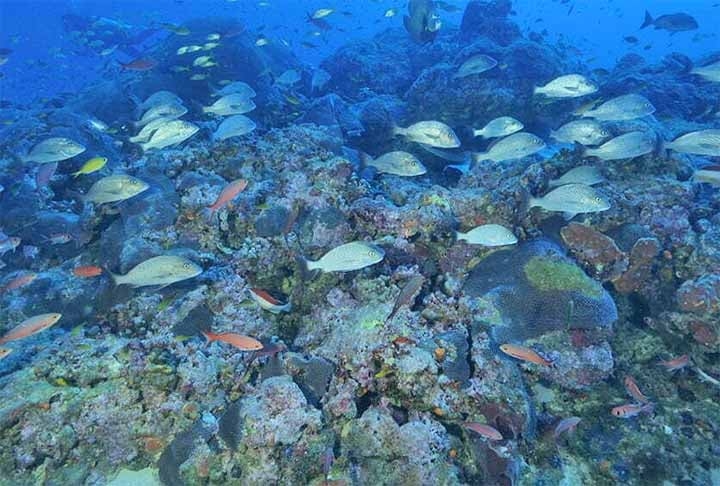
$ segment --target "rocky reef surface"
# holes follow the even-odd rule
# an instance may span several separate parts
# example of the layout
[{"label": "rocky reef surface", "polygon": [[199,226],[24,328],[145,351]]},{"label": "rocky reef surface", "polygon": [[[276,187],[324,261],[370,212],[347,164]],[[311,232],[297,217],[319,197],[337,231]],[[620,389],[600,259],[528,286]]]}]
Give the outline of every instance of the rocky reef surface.
[{"label": "rocky reef surface", "polygon": [[[414,179],[366,173],[360,151],[376,156],[393,147],[411,146],[392,137],[392,121],[436,119],[459,128],[511,113],[542,136],[580,102],[539,103],[530,94],[538,82],[581,67],[559,46],[551,46],[535,36],[524,37],[509,19],[509,2],[470,2],[461,29],[446,31],[429,47],[414,46],[399,29],[383,32],[371,41],[348,45],[322,64],[333,77],[321,93],[313,92],[303,72],[298,118],[292,119],[275,84],[257,84],[260,129],[246,137],[215,143],[199,137],[179,148],[141,154],[134,145],[82,128],[88,100],[104,98],[103,106],[129,118],[120,83],[101,86],[38,119],[47,108],[26,111],[18,123],[0,128],[2,159],[0,228],[22,239],[22,248],[1,256],[9,276],[22,269],[38,273],[30,284],[1,294],[0,323],[13,323],[42,312],[61,312],[64,318],[52,329],[25,342],[0,362],[0,484],[164,484],[168,485],[343,484],[715,484],[720,471],[720,192],[689,180],[701,157],[656,152],[635,159],[596,163],[607,180],[599,189],[613,204],[609,211],[578,216],[571,223],[541,210],[522,210],[523,195],[543,193],[551,180],[583,162],[581,150],[570,146],[510,163],[477,165],[457,177],[440,158],[422,153],[429,175]],[[86,192],[98,174],[72,184],[73,161],[65,163],[47,187],[38,188],[26,165],[13,156],[33,132],[73,136],[123,170],[151,184],[148,191],[111,209],[79,204],[72,191]],[[627,57],[601,79],[604,95],[626,92],[630,83],[659,107],[658,119],[618,123],[613,130],[642,125],[665,137],[704,122],[704,107],[720,96],[718,84],[677,82],[684,58],[677,53],[655,67]],[[186,257],[203,267],[199,277],[157,290],[115,286],[107,272],[95,279],[78,279],[71,270],[91,263],[119,274],[160,253]],[[339,244],[371,240],[385,251],[382,263],[354,272],[308,274],[301,259],[315,260]],[[522,242],[508,249],[483,248],[455,240],[455,230],[492,222],[512,228]],[[157,88],[171,89],[185,100],[209,95],[182,88],[177,76],[146,74],[132,85],[140,99]],[[460,81],[452,76],[463,60],[479,51],[503,60],[505,68]],[[631,375],[655,409],[624,420],[610,410],[633,400],[623,383]],[[220,342],[206,343],[202,333],[210,330],[255,336],[264,348],[246,353]],[[233,204],[209,218],[206,211],[227,183],[242,177],[249,185]],[[251,299],[250,288],[268,289],[292,304],[290,312],[270,313]],[[532,349],[551,365],[511,358],[498,348],[508,342]],[[408,281],[422,276],[422,284],[396,312],[393,307]],[[303,70],[291,56],[279,51],[269,57],[274,64]],[[574,433],[557,433],[557,424],[568,416],[581,418]],[[60,232],[73,235],[70,245],[49,245],[43,237]],[[502,438],[488,438],[468,424],[490,425]],[[687,364],[674,370],[660,364],[687,354]],[[190,28],[227,28],[207,20]],[[256,53],[246,39],[235,49]],[[168,56],[180,45],[171,41],[164,49]]]}]

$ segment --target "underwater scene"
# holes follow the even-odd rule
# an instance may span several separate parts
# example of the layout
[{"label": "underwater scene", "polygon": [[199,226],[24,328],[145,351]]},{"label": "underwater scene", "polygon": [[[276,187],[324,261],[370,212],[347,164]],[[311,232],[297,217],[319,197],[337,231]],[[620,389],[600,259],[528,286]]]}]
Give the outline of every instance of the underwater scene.
[{"label": "underwater scene", "polygon": [[0,0],[0,486],[285,486],[496,486],[720,486],[720,0]]}]

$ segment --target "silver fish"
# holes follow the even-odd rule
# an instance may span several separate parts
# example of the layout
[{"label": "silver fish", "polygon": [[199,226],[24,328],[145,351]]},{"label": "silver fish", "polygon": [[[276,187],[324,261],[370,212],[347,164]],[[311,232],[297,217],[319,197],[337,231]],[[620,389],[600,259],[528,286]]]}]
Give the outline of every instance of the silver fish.
[{"label": "silver fish", "polygon": [[51,163],[66,160],[84,152],[87,149],[81,144],[65,137],[51,137],[40,142],[34,146],[26,156],[22,157],[23,162]]},{"label": "silver fish", "polygon": [[518,239],[509,229],[501,225],[495,224],[486,224],[477,227],[465,233],[460,232],[456,232],[456,236],[457,240],[465,241],[470,244],[490,247],[510,245],[517,243]]},{"label": "silver fish", "polygon": [[146,286],[166,286],[184,280],[192,278],[202,273],[202,268],[190,260],[181,257],[164,255],[151,258],[137,265],[124,275],[111,274],[112,278],[116,285],[121,285],[125,284],[130,285],[135,288]]},{"label": "silver fish", "polygon": [[154,149],[159,149],[178,144],[186,140],[196,133],[200,129],[195,124],[181,120],[172,120],[159,127],[154,133],[149,141],[141,145],[143,151]]},{"label": "silver fish", "polygon": [[153,106],[145,112],[140,120],[136,122],[136,126],[141,127],[158,119],[163,118],[176,119],[187,113],[188,109],[181,104],[173,102],[174,103],[166,103]]},{"label": "silver fish", "polygon": [[558,77],[543,86],[535,87],[534,94],[541,94],[549,98],[575,98],[592,94],[598,91],[598,87],[593,83],[583,76],[578,74],[571,74]]},{"label": "silver fish", "polygon": [[460,141],[454,131],[444,123],[436,121],[422,121],[411,125],[407,128],[395,127],[393,133],[404,137],[411,141],[424,144],[438,148],[456,148],[460,146]]},{"label": "silver fish", "polygon": [[704,183],[708,183],[712,185],[720,187],[720,170],[713,168],[705,168],[703,169],[699,169],[694,172],[692,178],[694,182]]},{"label": "silver fish", "polygon": [[488,160],[499,162],[523,158],[538,152],[546,146],[543,140],[535,135],[525,132],[519,132],[502,139],[491,146],[486,152],[473,154],[473,160],[477,162]]},{"label": "silver fish", "polygon": [[530,198],[528,204],[528,208],[539,207],[548,211],[564,212],[566,219],[572,219],[576,214],[600,212],[607,210],[611,207],[609,202],[605,199],[591,187],[581,184],[567,184],[559,187],[542,197],[538,198]]},{"label": "silver fish", "polygon": [[151,95],[141,103],[139,104],[137,108],[139,112],[143,112],[155,106],[166,104],[177,104],[182,105],[182,100],[175,94],[169,91],[162,90],[157,92],[156,92]]},{"label": "silver fish", "polygon": [[460,67],[454,77],[455,78],[462,78],[468,76],[485,72],[497,66],[498,62],[492,57],[482,54],[478,54],[466,60]]},{"label": "silver fish", "polygon": [[174,120],[176,118],[168,117],[161,117],[153,120],[143,126],[139,133],[135,136],[129,137],[129,141],[133,143],[142,143],[147,142],[158,129],[163,125],[170,121]]},{"label": "silver fish", "polygon": [[704,78],[709,81],[714,82],[720,83],[720,60],[705,66],[697,67],[691,70],[691,73],[698,75]]},{"label": "silver fish", "polygon": [[233,137],[245,135],[255,130],[256,124],[249,118],[243,115],[233,115],[223,120],[219,125],[213,135],[213,140],[223,140]]},{"label": "silver fish", "polygon": [[474,137],[491,138],[505,137],[523,129],[524,127],[523,123],[512,117],[507,116],[503,116],[494,119],[486,124],[482,129],[473,130]]},{"label": "silver fish", "polygon": [[583,166],[576,167],[568,171],[559,178],[549,182],[548,186],[552,188],[568,184],[582,184],[590,186],[601,183],[605,180],[598,168],[593,166],[584,165]]},{"label": "silver fish", "polygon": [[127,175],[112,175],[100,179],[93,184],[90,189],[84,197],[84,200],[90,202],[97,204],[102,204],[122,201],[138,195],[148,189],[149,185],[143,181],[134,177]]},{"label": "silver fish", "polygon": [[673,141],[665,144],[665,148],[676,151],[681,153],[712,156],[716,157],[720,156],[720,129],[707,129],[688,133],[677,138]]},{"label": "silver fish", "polygon": [[427,171],[423,164],[412,154],[402,151],[393,151],[371,160],[367,161],[367,165],[374,167],[381,173],[391,174],[401,176],[418,176],[426,173]]},{"label": "silver fish", "polygon": [[655,108],[649,100],[642,96],[637,94],[630,94],[617,97],[610,100],[591,110],[585,112],[581,115],[586,118],[593,118],[603,121],[626,121],[644,117],[650,115],[655,112]]},{"label": "silver fish", "polygon": [[384,257],[384,251],[379,247],[370,243],[360,241],[356,241],[339,246],[331,250],[317,261],[305,261],[306,267],[310,271],[315,270],[319,270],[323,272],[345,272],[362,269],[382,261]]},{"label": "silver fish", "polygon": [[585,151],[585,156],[597,157],[606,161],[632,158],[647,154],[653,151],[657,144],[656,136],[648,132],[639,131],[635,131],[621,135],[610,140],[599,147],[594,149],[588,148]]},{"label": "silver fish", "polygon": [[223,116],[234,115],[247,113],[253,111],[256,107],[255,103],[249,98],[239,93],[235,93],[224,96],[211,105],[203,108],[203,112]]},{"label": "silver fish", "polygon": [[598,121],[591,119],[582,119],[569,122],[550,133],[550,137],[562,143],[579,143],[583,145],[597,145],[603,143],[610,136],[610,132],[601,125]]},{"label": "silver fish", "polygon": [[256,92],[246,83],[239,81],[235,81],[225,86],[221,89],[215,92],[212,96],[220,96],[220,97],[232,94],[236,94],[242,97],[247,98],[253,98],[256,96]]}]

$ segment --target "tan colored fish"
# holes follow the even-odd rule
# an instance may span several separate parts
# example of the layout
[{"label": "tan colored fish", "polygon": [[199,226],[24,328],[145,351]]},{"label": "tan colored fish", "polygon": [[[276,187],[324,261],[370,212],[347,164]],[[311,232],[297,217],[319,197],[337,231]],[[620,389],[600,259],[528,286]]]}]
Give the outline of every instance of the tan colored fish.
[{"label": "tan colored fish", "polygon": [[708,129],[688,133],[677,138],[673,141],[665,144],[665,148],[681,153],[701,155],[716,157],[720,157],[720,129]]},{"label": "tan colored fish", "polygon": [[0,344],[18,340],[34,335],[54,325],[62,316],[62,314],[56,313],[48,313],[34,316],[25,320],[1,337],[0,338]]},{"label": "tan colored fish", "polygon": [[111,274],[112,278],[116,285],[130,285],[135,288],[146,286],[166,286],[181,281],[192,278],[202,273],[202,268],[197,265],[188,259],[176,256],[164,255],[151,258],[137,265],[124,275]]},{"label": "tan colored fish", "polygon": [[248,134],[255,130],[256,124],[249,118],[244,115],[234,115],[226,118],[221,122],[212,136],[213,140],[223,140],[234,137],[241,136]]},{"label": "tan colored fish", "polygon": [[644,117],[650,115],[655,112],[655,108],[647,98],[637,94],[629,94],[617,97],[610,100],[593,109],[584,112],[582,116],[586,118],[594,118],[601,121],[626,121]]},{"label": "tan colored fish", "polygon": [[203,108],[203,112],[223,116],[234,115],[247,113],[254,110],[256,107],[255,102],[239,93],[233,93],[224,96],[211,105]]},{"label": "tan colored fish", "polygon": [[356,241],[339,246],[331,250],[318,260],[314,261],[304,260],[307,270],[311,271],[315,270],[319,270],[323,272],[346,272],[361,269],[376,264],[383,260],[384,256],[384,251],[379,247],[373,244],[362,241]]},{"label": "tan colored fish", "polygon": [[150,122],[143,126],[139,133],[135,136],[129,137],[129,141],[133,143],[142,143],[147,142],[158,129],[163,125],[176,118],[168,117],[160,117]]},{"label": "tan colored fish", "polygon": [[427,170],[421,162],[412,154],[402,151],[392,151],[381,156],[375,159],[366,160],[366,165],[373,167],[381,173],[403,176],[416,176],[425,174]]},{"label": "tan colored fish", "polygon": [[148,189],[149,185],[141,180],[128,175],[112,175],[103,178],[95,182],[84,197],[84,200],[90,202],[97,204],[102,204],[122,201],[128,199],[141,193]]},{"label": "tan colored fish", "polygon": [[460,141],[454,131],[444,123],[436,121],[421,121],[404,128],[395,126],[392,134],[402,136],[411,141],[439,148],[456,148],[461,145]]},{"label": "tan colored fish", "polygon": [[81,144],[65,137],[51,137],[40,142],[34,146],[26,156],[22,157],[23,162],[51,163],[65,160],[73,157],[85,151],[85,147]]},{"label": "tan colored fish", "polygon": [[473,131],[474,137],[481,137],[486,139],[504,137],[511,135],[523,129],[524,125],[518,120],[509,116],[504,116],[493,119],[489,122],[481,129],[477,129]]},{"label": "tan colored fish", "polygon": [[550,133],[550,137],[562,143],[567,143],[571,144],[576,142],[582,145],[597,145],[603,143],[610,136],[610,132],[601,125],[598,121],[591,119],[582,119],[569,122]]},{"label": "tan colored fish", "polygon": [[488,160],[495,162],[501,162],[511,160],[520,159],[535,154],[546,147],[544,141],[535,135],[525,132],[518,132],[502,139],[490,146],[486,152],[472,154],[473,160],[477,162]]},{"label": "tan colored fish", "polygon": [[501,225],[495,224],[486,224],[474,228],[466,233],[456,232],[456,238],[460,241],[465,241],[469,244],[478,245],[489,247],[512,245],[517,243],[517,237],[507,228]]},{"label": "tan colored fish", "polygon": [[604,182],[605,179],[598,168],[594,166],[585,165],[571,169],[557,179],[551,180],[547,185],[552,188],[568,184],[582,184],[590,186]]},{"label": "tan colored fish", "polygon": [[585,149],[585,156],[596,157],[606,161],[624,159],[628,159],[644,155],[653,151],[657,145],[657,140],[655,135],[651,133],[642,131],[635,131],[629,133],[623,134],[608,141],[599,147]]},{"label": "tan colored fish", "polygon": [[466,60],[460,67],[454,77],[455,78],[461,78],[485,72],[497,66],[498,62],[493,58],[484,54],[478,54]]},{"label": "tan colored fish", "polygon": [[144,152],[153,149],[161,149],[181,143],[197,133],[199,127],[189,122],[182,120],[171,120],[158,128],[153,134],[148,142],[140,144]]},{"label": "tan colored fish", "polygon": [[161,105],[174,104],[182,105],[182,100],[175,94],[166,90],[160,90],[147,97],[143,102],[139,104],[137,108],[139,112],[143,112],[155,106]]},{"label": "tan colored fish", "polygon": [[696,170],[693,174],[692,178],[693,182],[708,183],[720,187],[720,166],[711,166]]},{"label": "tan colored fish", "polygon": [[720,60],[705,66],[697,67],[691,70],[691,73],[698,75],[704,78],[709,81],[714,82],[720,83]]},{"label": "tan colored fish", "polygon": [[598,91],[598,87],[584,76],[577,74],[571,74],[558,77],[543,86],[536,87],[533,93],[543,95],[549,98],[575,98],[592,94]]},{"label": "tan colored fish", "polygon": [[567,184],[559,187],[553,190],[545,196],[538,198],[530,198],[528,205],[529,208],[536,207],[540,207],[548,211],[564,212],[567,219],[572,219],[576,214],[600,212],[610,209],[610,203],[607,201],[591,187],[581,184]]},{"label": "tan colored fish", "polygon": [[165,118],[176,119],[187,113],[188,109],[181,104],[174,102],[170,103],[165,103],[153,106],[145,112],[140,120],[136,124],[136,126],[141,127],[159,118]]}]

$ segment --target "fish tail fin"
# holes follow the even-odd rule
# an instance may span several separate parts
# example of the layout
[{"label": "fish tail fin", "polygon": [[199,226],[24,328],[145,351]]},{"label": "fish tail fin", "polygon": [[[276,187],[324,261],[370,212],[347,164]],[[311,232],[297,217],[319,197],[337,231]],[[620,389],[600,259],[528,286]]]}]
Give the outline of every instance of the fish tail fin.
[{"label": "fish tail fin", "polygon": [[201,334],[206,338],[206,343],[209,344],[217,339],[216,335],[209,331],[204,330],[200,330]]},{"label": "fish tail fin", "polygon": [[75,178],[79,177],[82,173],[82,171],[80,170],[78,171],[77,171],[73,173],[72,174],[73,178]]},{"label": "fish tail fin", "polygon": [[319,269],[317,262],[310,261],[300,254],[299,256],[296,256],[296,261],[299,267],[300,271],[301,280],[303,281],[310,280],[316,274]]},{"label": "fish tail fin", "polygon": [[640,29],[643,29],[654,23],[654,19],[653,19],[650,14],[646,9],[645,14],[645,18],[643,23],[640,27]]},{"label": "fish tail fin", "polygon": [[484,129],[475,129],[477,130],[473,130],[473,137],[478,137],[485,138],[484,133]]},{"label": "fish tail fin", "polygon": [[532,196],[526,187],[520,187],[520,197],[521,199],[518,210],[518,215],[519,219],[525,219],[527,216],[531,208],[537,206],[537,199]]},{"label": "fish tail fin", "polygon": [[545,90],[541,87],[536,87],[538,86],[534,87],[533,92],[534,95],[540,95],[545,93]]},{"label": "fish tail fin", "polygon": [[401,136],[406,134],[406,130],[403,128],[393,123],[392,127],[391,132],[393,136]]},{"label": "fish tail fin", "polygon": [[466,234],[459,231],[455,231],[454,234],[455,240],[458,241],[466,240]]},{"label": "fish tail fin", "polygon": [[112,279],[114,284],[117,286],[125,284],[124,276],[110,272],[108,272],[110,275]]},{"label": "fish tail fin", "polygon": [[597,155],[597,150],[595,149],[589,148],[585,148],[583,155],[585,157],[596,157]]}]

